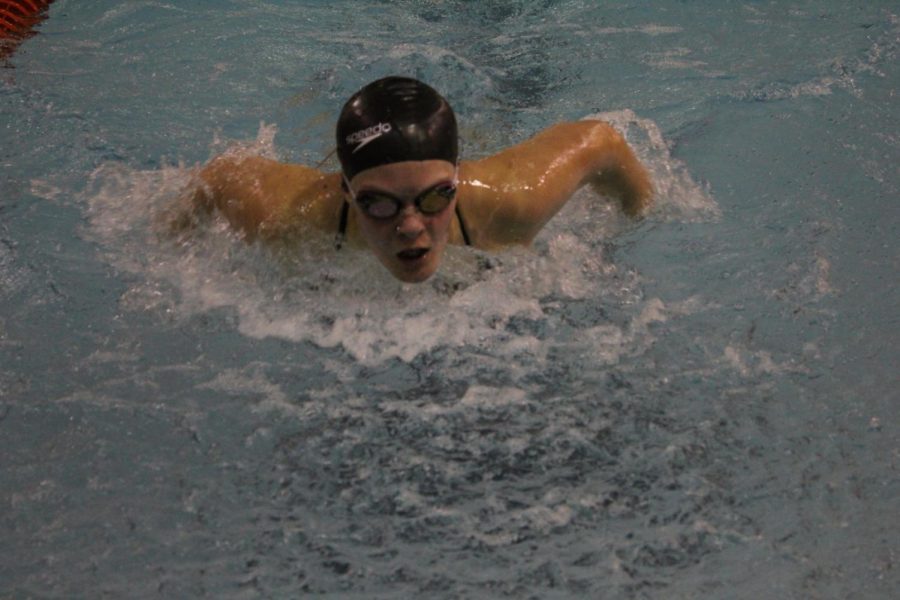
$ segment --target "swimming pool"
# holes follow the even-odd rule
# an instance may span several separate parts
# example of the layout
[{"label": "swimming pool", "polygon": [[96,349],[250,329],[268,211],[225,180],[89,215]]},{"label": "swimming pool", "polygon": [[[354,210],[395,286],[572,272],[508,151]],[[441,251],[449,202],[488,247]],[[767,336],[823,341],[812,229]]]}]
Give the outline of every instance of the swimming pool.
[{"label": "swimming pool", "polygon": [[[898,356],[898,53],[900,17],[893,2],[604,3],[578,1],[396,2],[91,2],[56,0],[47,19],[0,71],[0,466],[0,597],[293,597],[305,592],[344,597],[535,598],[889,598],[898,588]],[[247,247],[215,221],[186,239],[161,235],[155,219],[189,179],[190,167],[232,146],[314,164],[330,152],[331,127],[342,100],[364,83],[393,72],[431,81],[452,102],[460,118],[464,154],[479,157],[560,121],[601,113],[622,129],[653,170],[661,191],[657,208],[641,223],[624,220],[602,199],[581,192],[551,224],[532,249],[489,255],[460,248],[425,286],[398,285],[365,255],[327,253],[327,238],[296,249]]]}]

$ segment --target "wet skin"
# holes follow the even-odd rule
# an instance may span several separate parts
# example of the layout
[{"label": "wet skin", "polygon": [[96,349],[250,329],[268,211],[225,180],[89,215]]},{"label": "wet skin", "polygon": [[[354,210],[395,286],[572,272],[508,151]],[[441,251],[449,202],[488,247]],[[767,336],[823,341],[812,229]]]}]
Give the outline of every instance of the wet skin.
[{"label": "wet skin", "polygon": [[419,194],[437,185],[452,183],[455,171],[454,164],[441,160],[399,162],[368,169],[359,173],[350,181],[350,185],[357,197],[369,192],[382,192],[404,201],[401,211],[392,218],[378,219],[367,215],[348,193],[347,200],[350,204],[360,233],[369,248],[388,270],[399,280],[410,283],[416,283],[428,279],[438,268],[449,240],[451,223],[454,218],[455,197],[443,211],[433,215],[422,214],[412,202]]}]

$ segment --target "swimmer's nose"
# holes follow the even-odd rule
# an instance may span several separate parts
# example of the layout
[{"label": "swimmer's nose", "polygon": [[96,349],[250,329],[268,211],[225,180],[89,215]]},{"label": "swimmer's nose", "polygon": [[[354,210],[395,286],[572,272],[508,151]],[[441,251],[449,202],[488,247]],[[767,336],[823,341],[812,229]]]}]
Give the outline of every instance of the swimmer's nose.
[{"label": "swimmer's nose", "polygon": [[396,228],[397,233],[404,237],[412,239],[419,236],[425,229],[421,214],[418,211],[414,206],[408,205],[402,209],[400,215],[400,221]]},{"label": "swimmer's nose", "polygon": [[425,224],[422,219],[422,214],[413,204],[407,204],[400,210],[400,221],[397,225],[397,233],[406,238],[414,238],[419,236],[425,229]]}]

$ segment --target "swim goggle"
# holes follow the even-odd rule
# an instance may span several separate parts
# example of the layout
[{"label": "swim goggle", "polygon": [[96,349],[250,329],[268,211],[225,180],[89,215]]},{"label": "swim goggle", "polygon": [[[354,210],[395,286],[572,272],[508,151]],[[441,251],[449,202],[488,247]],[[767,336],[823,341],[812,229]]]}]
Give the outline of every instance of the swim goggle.
[{"label": "swim goggle", "polygon": [[[390,194],[383,192],[363,192],[357,195],[351,188],[348,180],[344,177],[345,184],[352,198],[368,216],[377,219],[389,219],[395,217],[402,209],[406,202]],[[452,201],[457,191],[457,177],[455,173],[453,180],[449,182],[443,182],[427,189],[414,198],[412,202],[420,213],[430,216],[443,212]]]}]

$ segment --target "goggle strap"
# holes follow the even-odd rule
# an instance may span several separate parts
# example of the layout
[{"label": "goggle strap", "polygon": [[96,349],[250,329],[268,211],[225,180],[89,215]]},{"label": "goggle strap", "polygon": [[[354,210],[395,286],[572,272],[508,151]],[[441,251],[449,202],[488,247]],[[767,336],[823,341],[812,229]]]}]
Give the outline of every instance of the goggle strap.
[{"label": "goggle strap", "polygon": [[349,181],[344,173],[341,173],[343,185],[348,193],[350,194],[352,200],[356,201],[356,194],[353,190],[351,186]]}]

